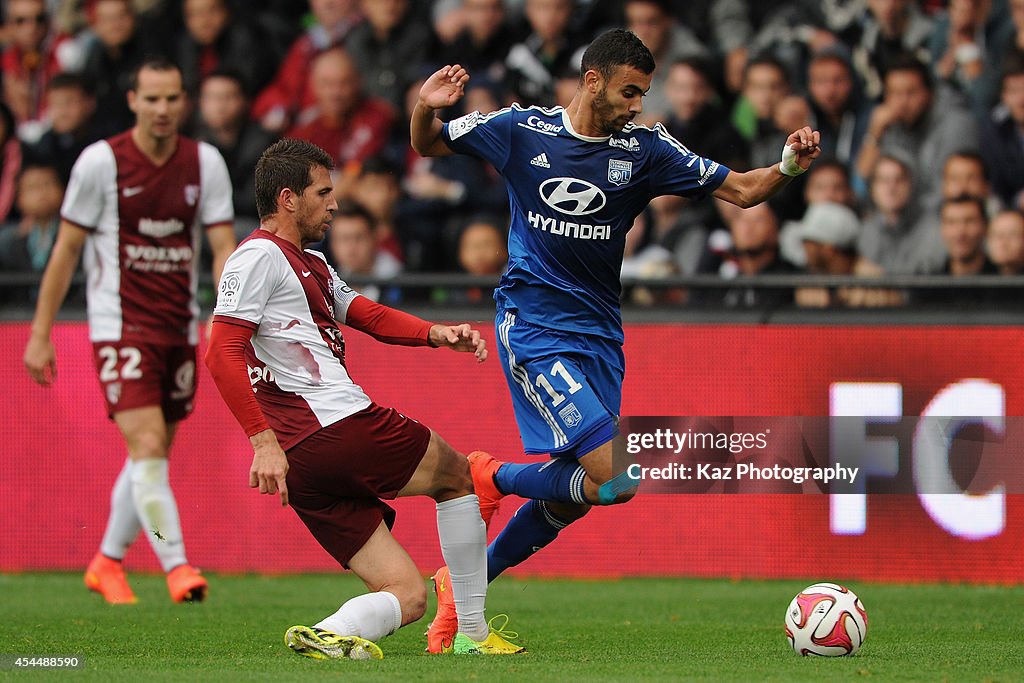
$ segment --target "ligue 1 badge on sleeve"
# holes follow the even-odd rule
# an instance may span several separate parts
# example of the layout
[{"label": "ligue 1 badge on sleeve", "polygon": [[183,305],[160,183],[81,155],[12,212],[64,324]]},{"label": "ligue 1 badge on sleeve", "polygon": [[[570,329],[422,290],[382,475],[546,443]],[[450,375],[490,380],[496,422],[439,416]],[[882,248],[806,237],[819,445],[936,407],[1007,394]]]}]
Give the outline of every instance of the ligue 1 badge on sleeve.
[{"label": "ligue 1 badge on sleeve", "polygon": [[618,186],[625,185],[631,178],[632,162],[613,159],[610,159],[608,169],[608,179],[610,183]]}]

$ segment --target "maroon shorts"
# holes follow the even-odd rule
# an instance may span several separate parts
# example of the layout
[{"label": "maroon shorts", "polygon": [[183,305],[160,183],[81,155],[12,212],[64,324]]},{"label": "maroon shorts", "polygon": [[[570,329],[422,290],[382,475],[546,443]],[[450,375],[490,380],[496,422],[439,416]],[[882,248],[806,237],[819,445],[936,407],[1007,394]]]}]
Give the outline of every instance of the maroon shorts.
[{"label": "maroon shorts", "polygon": [[321,546],[346,568],[350,559],[367,541],[383,520],[391,528],[395,519],[395,511],[380,499],[392,499],[408,483],[426,452],[430,438],[430,429],[392,409],[372,404],[368,408],[324,428],[308,437],[287,451],[289,466],[287,477],[290,504]]},{"label": "maroon shorts", "polygon": [[168,346],[119,341],[119,342],[93,342],[94,357],[109,416],[124,410],[153,406],[161,407],[166,421],[170,423],[182,420],[191,413],[196,386],[196,347],[189,345]]}]

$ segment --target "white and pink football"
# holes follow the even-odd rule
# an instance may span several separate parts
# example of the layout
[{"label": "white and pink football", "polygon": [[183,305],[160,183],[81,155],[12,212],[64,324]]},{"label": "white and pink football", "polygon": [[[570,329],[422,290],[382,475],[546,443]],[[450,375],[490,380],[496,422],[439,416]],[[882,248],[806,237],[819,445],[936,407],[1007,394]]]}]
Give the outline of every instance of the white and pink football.
[{"label": "white and pink football", "polygon": [[813,655],[822,656],[842,656],[855,654],[863,643],[867,632],[867,614],[858,596],[844,586],[831,583],[816,583],[806,588],[793,598],[785,617],[785,629],[788,641],[795,652],[803,656]]}]

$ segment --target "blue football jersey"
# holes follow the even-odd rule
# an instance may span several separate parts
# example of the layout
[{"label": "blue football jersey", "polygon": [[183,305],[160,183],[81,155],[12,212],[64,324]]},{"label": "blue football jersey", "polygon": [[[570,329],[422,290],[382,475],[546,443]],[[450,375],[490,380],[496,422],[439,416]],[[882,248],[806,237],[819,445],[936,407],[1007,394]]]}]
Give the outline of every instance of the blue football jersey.
[{"label": "blue football jersey", "polygon": [[626,234],[637,216],[655,196],[670,194],[693,197],[710,193],[720,186],[730,169],[695,154],[669,135],[659,123],[652,128],[630,124],[611,137],[589,137],[576,134],[563,108],[513,107],[488,114],[472,113],[444,124],[444,140],[453,151],[475,155],[491,163],[506,180],[510,199],[509,264],[494,295],[498,305],[534,325],[623,340],[619,302],[621,290],[620,275]]}]

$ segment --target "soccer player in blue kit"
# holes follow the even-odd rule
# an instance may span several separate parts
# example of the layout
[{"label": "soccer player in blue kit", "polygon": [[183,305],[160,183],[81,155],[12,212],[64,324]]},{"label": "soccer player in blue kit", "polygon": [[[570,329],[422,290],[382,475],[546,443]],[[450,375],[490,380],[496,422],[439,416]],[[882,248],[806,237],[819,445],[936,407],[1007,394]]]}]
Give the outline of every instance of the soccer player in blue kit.
[{"label": "soccer player in blue kit", "polygon": [[[591,506],[624,503],[634,495],[636,482],[615,467],[612,444],[617,435],[624,362],[620,306],[620,274],[626,233],[652,198],[666,194],[697,198],[708,194],[744,208],[768,199],[808,167],[819,154],[819,133],[806,126],[788,136],[779,165],[738,173],[690,151],[659,124],[649,127],[632,124],[652,80],[655,61],[646,46],[630,31],[615,29],[598,36],[583,54],[578,90],[567,108],[511,107],[487,114],[475,112],[443,124],[434,113],[461,100],[469,74],[458,65],[445,66],[430,76],[422,87],[410,122],[413,149],[426,157],[465,152],[488,161],[503,175],[509,191],[511,216],[508,267],[495,292],[497,347],[511,394],[526,454],[550,454],[547,461],[525,464],[503,463],[478,450],[468,456],[484,522],[489,522],[504,495],[515,494],[528,499],[488,548],[489,581],[550,543],[561,530],[587,513]],[[428,631],[428,651],[440,653],[458,630],[446,567],[433,577],[440,607]]]}]

